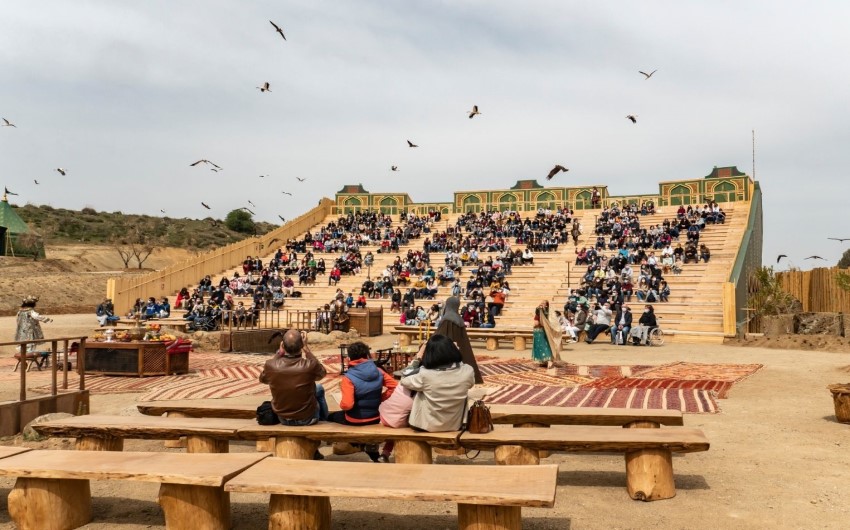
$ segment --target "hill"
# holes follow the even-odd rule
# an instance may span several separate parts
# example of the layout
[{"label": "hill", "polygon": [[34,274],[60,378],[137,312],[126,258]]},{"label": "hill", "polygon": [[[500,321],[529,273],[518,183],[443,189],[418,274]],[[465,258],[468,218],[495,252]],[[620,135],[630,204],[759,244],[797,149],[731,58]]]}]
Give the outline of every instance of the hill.
[{"label": "hill", "polygon": [[[41,234],[49,244],[89,243],[94,244],[118,244],[132,241],[139,234],[143,234],[145,243],[161,247],[175,247],[194,250],[203,250],[223,246],[242,239],[249,235],[228,229],[223,221],[211,218],[199,219],[160,217],[112,212],[99,212],[91,208],[85,208],[80,211],[28,204],[23,206],[12,205],[18,215],[32,228]],[[258,221],[255,225],[256,234],[263,234],[276,227],[272,224]]]}]

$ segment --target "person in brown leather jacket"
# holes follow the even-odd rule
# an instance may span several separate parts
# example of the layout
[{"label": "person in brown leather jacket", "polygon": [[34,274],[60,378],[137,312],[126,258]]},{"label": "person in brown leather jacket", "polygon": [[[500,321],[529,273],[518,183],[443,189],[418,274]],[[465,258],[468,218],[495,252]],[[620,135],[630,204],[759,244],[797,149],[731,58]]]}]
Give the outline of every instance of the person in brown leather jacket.
[{"label": "person in brown leather jacket", "polygon": [[285,333],[279,349],[272,359],[267,360],[258,380],[262,383],[269,384],[272,396],[272,408],[282,424],[293,426],[311,425],[328,418],[328,409],[323,386],[317,382],[325,377],[326,370],[313,354],[307,344],[306,333],[291,329]]}]

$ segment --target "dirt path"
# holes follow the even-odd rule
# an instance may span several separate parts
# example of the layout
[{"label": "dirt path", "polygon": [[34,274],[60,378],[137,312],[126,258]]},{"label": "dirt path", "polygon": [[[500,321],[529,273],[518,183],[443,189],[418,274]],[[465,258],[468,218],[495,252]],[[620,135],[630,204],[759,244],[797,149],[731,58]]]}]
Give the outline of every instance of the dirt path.
[{"label": "dirt path", "polygon": [[[674,457],[678,496],[669,500],[643,504],[629,499],[626,493],[623,455],[587,455],[555,454],[544,461],[561,465],[555,509],[524,509],[525,529],[685,528],[689,529],[846,528],[850,510],[850,495],[845,491],[850,480],[850,425],[836,424],[831,397],[825,385],[850,381],[850,354],[726,346],[670,345],[658,348],[614,347],[579,343],[563,356],[569,362],[584,364],[662,364],[677,361],[713,363],[760,363],[766,366],[755,375],[735,385],[726,400],[717,400],[723,412],[712,415],[686,415],[685,425],[703,429],[713,445],[708,452]],[[405,503],[376,500],[334,500],[334,529],[389,529],[456,528],[456,507],[448,503]],[[120,528],[124,529],[165,528],[156,502],[156,484],[121,482],[94,482],[92,488],[95,521],[85,529]],[[267,495],[233,494],[234,529],[263,529],[267,527]],[[92,412],[125,413],[134,406],[139,394],[93,395]],[[50,332],[69,333],[92,327],[92,315],[58,316]],[[13,479],[0,479],[0,529],[11,529],[5,502]],[[438,457],[439,462],[472,465],[493,465],[492,454],[484,453],[476,459]],[[160,441],[127,441],[126,450],[164,450]],[[10,319],[0,317],[0,340],[8,340]],[[380,336],[373,341],[378,348],[392,343],[392,336]],[[3,383],[2,392],[16,391],[15,382]],[[70,444],[54,439],[46,445],[71,448]],[[231,451],[252,451],[250,445],[233,445]],[[501,349],[499,355],[508,358],[517,356],[512,350]],[[365,461],[365,456],[361,454],[338,458]],[[255,397],[229,400],[242,403],[257,401]]]}]

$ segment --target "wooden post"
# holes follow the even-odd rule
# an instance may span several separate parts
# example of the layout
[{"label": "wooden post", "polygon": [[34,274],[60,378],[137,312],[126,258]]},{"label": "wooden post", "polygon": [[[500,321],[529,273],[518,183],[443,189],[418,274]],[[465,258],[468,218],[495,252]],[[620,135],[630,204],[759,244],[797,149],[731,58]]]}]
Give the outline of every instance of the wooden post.
[{"label": "wooden post", "polygon": [[[671,451],[667,449],[645,449],[626,453],[625,457],[627,480],[627,489],[631,498],[637,500],[650,501],[667,499],[676,496]],[[635,421],[624,426],[624,428],[660,428],[659,423],[648,421]]]},{"label": "wooden post", "polygon": [[495,337],[488,337],[486,340],[486,350],[491,351],[497,350],[498,348],[498,339]]},{"label": "wooden post", "polygon": [[495,506],[468,504],[458,503],[458,526],[459,530],[521,530],[522,526],[521,519],[521,507],[517,506]]},{"label": "wooden post", "polygon": [[518,335],[514,337],[514,350],[517,351],[524,351],[526,348],[526,338],[523,336]]},{"label": "wooden post", "polygon": [[[187,448],[187,441],[185,436],[181,436],[178,440],[168,440],[164,441],[164,447],[169,448]],[[189,415],[181,412],[175,411],[170,411],[166,413],[166,417],[181,418],[185,418],[190,417]]]},{"label": "wooden post", "polygon": [[425,442],[410,440],[397,440],[394,447],[395,462],[402,464],[432,464],[433,460],[431,446]]},{"label": "wooden post", "polygon": [[270,499],[269,512],[269,530],[329,530],[331,525],[331,507],[328,497],[316,496],[281,495],[273,494]]},{"label": "wooden post", "polygon": [[410,345],[412,341],[410,335],[409,335],[405,333],[401,333],[400,335],[399,333],[399,345],[403,347],[410,346]]},{"label": "wooden post", "polygon": [[19,347],[19,351],[20,359],[19,357],[20,378],[19,401],[26,401],[27,392],[26,383],[26,373],[28,366],[26,355],[27,353],[27,345],[22,343]]},{"label": "wooden post", "polygon": [[495,460],[499,465],[539,465],[540,459],[539,450],[526,448],[518,445],[504,445],[502,446],[497,446],[494,452]]},{"label": "wooden post", "polygon": [[206,436],[194,435],[190,435],[186,437],[187,439],[187,453],[229,453],[229,444],[228,440],[218,439]]},{"label": "wooden post", "polygon": [[85,525],[91,521],[91,498],[89,481],[76,479],[46,479],[21,477],[17,479],[15,486],[8,496],[8,508],[9,514],[19,530],[69,530]]},{"label": "wooden post", "polygon": [[256,452],[274,452],[275,443],[275,439],[276,438],[272,437],[266,440],[256,440]]},{"label": "wooden post", "polygon": [[231,526],[230,517],[230,495],[221,487],[163,483],[160,487],[158,501],[164,512],[166,528],[182,529],[193,528],[216,530],[229,530]]},{"label": "wooden post", "polygon": [[81,436],[76,439],[75,449],[81,451],[123,451],[123,438],[111,436],[100,437],[88,436]]},{"label": "wooden post", "polygon": [[274,454],[277,457],[293,459],[312,460],[315,453],[318,449],[320,442],[301,437],[275,437]]}]

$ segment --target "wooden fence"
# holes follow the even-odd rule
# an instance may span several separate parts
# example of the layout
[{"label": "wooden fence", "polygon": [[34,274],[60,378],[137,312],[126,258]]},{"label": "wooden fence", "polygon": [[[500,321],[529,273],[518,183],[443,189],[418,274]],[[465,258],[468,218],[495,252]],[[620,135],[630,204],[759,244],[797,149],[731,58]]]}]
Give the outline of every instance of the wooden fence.
[{"label": "wooden fence", "polygon": [[182,288],[195,284],[206,275],[215,275],[240,265],[248,255],[253,256],[267,254],[275,246],[283,246],[288,239],[301,237],[312,227],[321,222],[329,215],[334,204],[330,199],[323,198],[318,205],[306,213],[270,232],[261,236],[248,238],[202,254],[196,257],[145,275],[111,278],[107,282],[107,297],[112,299],[117,314],[127,313],[137,298],[170,296],[175,294]]},{"label": "wooden fence", "polygon": [[850,275],[850,269],[840,269],[836,267],[830,268],[819,268],[807,271],[799,271],[795,270],[776,273],[776,277],[783,289],[801,302],[804,312],[833,312],[850,313],[850,293],[841,289],[838,284],[836,277],[839,271]]}]

